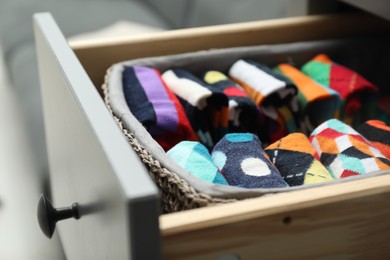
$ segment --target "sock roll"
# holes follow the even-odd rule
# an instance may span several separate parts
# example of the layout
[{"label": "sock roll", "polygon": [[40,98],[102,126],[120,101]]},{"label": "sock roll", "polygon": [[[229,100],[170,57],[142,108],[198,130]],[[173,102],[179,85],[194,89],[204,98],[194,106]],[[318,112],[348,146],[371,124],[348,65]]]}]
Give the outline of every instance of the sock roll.
[{"label": "sock roll", "polygon": [[265,188],[288,187],[287,183],[283,180],[275,166],[270,162],[261,146],[259,139],[255,135],[248,133],[238,133],[236,134],[228,134],[215,145],[211,155],[215,164],[220,170],[230,185],[232,185],[247,188]]},{"label": "sock roll", "polygon": [[123,89],[126,102],[130,110],[133,114],[144,126],[153,137],[166,151],[177,143],[183,140],[198,140],[185,114],[183,107],[175,96],[166,86],[162,80],[160,74],[157,70],[147,67],[136,66],[132,67],[125,67],[122,76]]}]

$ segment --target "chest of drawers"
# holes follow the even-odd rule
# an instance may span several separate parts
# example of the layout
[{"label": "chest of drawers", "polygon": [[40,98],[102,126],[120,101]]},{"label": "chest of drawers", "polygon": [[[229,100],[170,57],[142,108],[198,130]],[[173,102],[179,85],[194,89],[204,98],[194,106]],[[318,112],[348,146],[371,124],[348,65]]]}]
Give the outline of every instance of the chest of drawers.
[{"label": "chest of drawers", "polygon": [[377,18],[366,15],[339,15],[300,17],[269,21],[171,31],[115,41],[68,44],[50,14],[44,13],[34,15],[34,22],[50,168],[50,180],[54,206],[60,207],[78,203],[79,219],[59,222],[57,228],[68,259],[254,259],[287,258],[292,259],[323,258],[380,258],[390,255],[390,249],[387,245],[390,237],[390,174],[326,186],[256,198],[210,207],[163,215],[159,213],[159,191],[149,176],[148,171],[139,158],[129,145],[104,104],[99,92],[106,69],[112,64],[123,60],[215,48],[281,43],[342,37],[366,36],[389,34],[390,24]]}]

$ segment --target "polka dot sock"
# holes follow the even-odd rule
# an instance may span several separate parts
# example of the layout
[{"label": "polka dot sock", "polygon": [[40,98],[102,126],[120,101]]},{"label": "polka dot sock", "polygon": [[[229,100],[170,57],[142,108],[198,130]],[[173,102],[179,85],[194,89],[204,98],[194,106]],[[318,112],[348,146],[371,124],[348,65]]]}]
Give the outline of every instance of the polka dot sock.
[{"label": "polka dot sock", "polygon": [[236,134],[228,134],[216,144],[211,155],[215,165],[218,167],[230,185],[248,188],[266,188],[287,187],[287,184],[280,175],[280,174],[273,164],[269,161],[261,146],[259,139],[255,135],[248,133],[238,133]]},{"label": "polka dot sock", "polygon": [[304,73],[321,84],[334,90],[340,95],[341,99],[340,119],[351,125],[357,126],[372,116],[375,112],[373,104],[375,103],[375,99],[378,88],[357,73],[341,65],[334,62],[325,54],[319,54],[301,68],[303,73]]},{"label": "polka dot sock", "polygon": [[377,120],[369,120],[357,128],[356,130],[368,140],[385,156],[389,159],[390,157],[390,126],[386,125],[384,122]]},{"label": "polka dot sock", "polygon": [[122,77],[124,95],[128,106],[133,115],[141,122],[157,142],[161,145],[164,150],[167,150],[182,140],[191,140],[196,141],[198,139],[190,124],[182,106],[176,97],[166,86],[162,80],[158,71],[148,67],[135,66],[133,67],[125,67]]},{"label": "polka dot sock", "polygon": [[362,175],[381,170],[386,170],[390,169],[390,161],[366,139],[348,125],[336,119],[331,119],[318,126],[312,133],[310,137],[311,144],[315,149],[319,157],[321,162],[336,179],[343,178],[354,175]]},{"label": "polka dot sock", "polygon": [[317,126],[323,122],[334,117],[339,110],[340,102],[340,97],[335,91],[327,87],[325,87],[313,80],[294,67],[288,64],[280,64],[274,70],[289,78],[298,88],[298,103],[300,110],[301,131],[308,135]]},{"label": "polka dot sock", "polygon": [[209,149],[227,133],[228,125],[228,98],[223,92],[213,89],[201,80],[188,71],[181,69],[166,70],[162,75],[163,79],[172,92],[178,96],[184,107],[187,115],[193,127],[202,143],[206,145]]},{"label": "polka dot sock", "polygon": [[271,162],[275,165],[286,182],[291,186],[297,186],[305,184],[319,183],[333,180],[333,178],[324,166],[314,157],[316,153],[309,140],[303,133],[292,133],[272,144],[265,149],[265,151],[269,157]]},{"label": "polka dot sock", "polygon": [[179,143],[167,152],[168,157],[169,156],[176,162],[186,170],[193,175],[206,182],[210,183],[228,185],[227,181],[222,175],[214,164],[206,147],[198,142],[184,141]]},{"label": "polka dot sock", "polygon": [[259,110],[256,105],[248,96],[244,90],[237,84],[222,73],[218,71],[207,71],[203,76],[203,80],[213,89],[218,90],[222,92],[228,97],[229,101],[229,133],[240,132],[247,132],[256,133],[260,130],[259,124],[261,119],[260,118]]}]

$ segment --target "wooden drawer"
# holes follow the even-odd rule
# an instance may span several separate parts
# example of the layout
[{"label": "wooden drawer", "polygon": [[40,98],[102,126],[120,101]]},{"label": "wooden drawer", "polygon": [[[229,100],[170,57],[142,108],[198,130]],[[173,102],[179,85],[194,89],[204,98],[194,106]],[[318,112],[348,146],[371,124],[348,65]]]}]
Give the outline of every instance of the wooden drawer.
[{"label": "wooden drawer", "polygon": [[390,235],[390,174],[320,187],[251,199],[233,203],[160,216],[158,209],[159,197],[157,188],[149,177],[147,170],[128,144],[104,104],[97,90],[102,83],[105,71],[111,64],[127,59],[215,48],[291,42],[341,37],[389,34],[389,23],[368,15],[341,15],[302,17],[259,22],[172,31],[116,41],[88,42],[74,42],[69,46],[50,14],[36,14],[34,21],[50,167],[51,186],[54,206],[67,206],[77,201],[81,218],[58,223],[57,227],[68,259],[184,259],[248,259],[291,258],[296,259],[319,258],[385,258],[390,256],[390,248],[386,245]]}]

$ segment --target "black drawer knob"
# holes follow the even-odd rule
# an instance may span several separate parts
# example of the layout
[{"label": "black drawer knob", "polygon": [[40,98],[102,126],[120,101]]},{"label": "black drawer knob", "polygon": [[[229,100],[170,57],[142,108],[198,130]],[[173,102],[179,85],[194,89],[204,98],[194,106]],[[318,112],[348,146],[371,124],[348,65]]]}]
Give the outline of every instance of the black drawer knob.
[{"label": "black drawer knob", "polygon": [[77,203],[71,204],[73,205],[69,207],[59,208],[57,209],[53,207],[51,201],[47,197],[42,194],[40,198],[38,203],[37,214],[39,224],[42,231],[48,238],[51,238],[54,232],[55,228],[57,222],[65,219],[72,218],[79,219],[78,205]]}]

